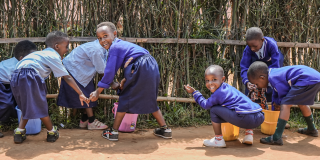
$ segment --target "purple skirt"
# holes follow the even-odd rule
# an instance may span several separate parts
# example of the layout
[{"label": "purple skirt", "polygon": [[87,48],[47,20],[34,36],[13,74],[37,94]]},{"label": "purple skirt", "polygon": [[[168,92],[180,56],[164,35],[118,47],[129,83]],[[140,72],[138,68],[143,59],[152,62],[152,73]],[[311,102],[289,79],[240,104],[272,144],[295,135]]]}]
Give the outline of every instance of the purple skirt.
[{"label": "purple skirt", "polygon": [[10,85],[11,85],[12,92],[17,103],[22,112],[23,119],[34,119],[46,117],[48,116],[48,106],[46,96],[46,86],[45,82],[38,74],[34,69],[30,68],[21,68],[23,69],[18,69],[14,71],[11,81]]},{"label": "purple skirt", "polygon": [[[67,84],[65,80],[62,78],[58,97],[57,101],[57,105],[59,106],[63,106],[69,108],[88,108],[96,107],[98,103],[97,102],[90,102],[88,107],[86,103],[85,102],[83,106],[81,106],[81,102],[80,102],[78,93],[71,87]],[[75,79],[74,79],[76,83],[80,89],[87,98],[89,98],[92,91],[93,92],[95,90],[94,79],[94,77],[85,88]],[[71,74],[70,75],[73,77]]]},{"label": "purple skirt", "polygon": [[8,121],[10,117],[15,118],[17,118],[17,113],[15,109],[16,103],[13,96],[11,89],[10,84],[4,84],[0,83],[0,121],[4,122]]},{"label": "purple skirt", "polygon": [[[138,58],[124,70],[124,76],[126,80],[122,90],[119,95],[119,103],[118,107],[117,112],[124,112],[138,114],[147,114],[152,113],[159,110],[157,104],[157,100],[158,88],[160,80],[160,76],[157,61],[149,54],[144,55]],[[132,69],[135,72],[131,73]]]}]

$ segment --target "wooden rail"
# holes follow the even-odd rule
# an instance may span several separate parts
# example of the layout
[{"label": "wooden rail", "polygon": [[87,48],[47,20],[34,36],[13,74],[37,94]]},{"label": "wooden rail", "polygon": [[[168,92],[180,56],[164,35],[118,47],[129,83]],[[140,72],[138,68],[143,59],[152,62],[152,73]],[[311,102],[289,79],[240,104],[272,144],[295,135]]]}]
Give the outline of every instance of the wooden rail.
[{"label": "wooden rail", "polygon": [[[234,40],[229,40],[209,39],[186,39],[180,38],[182,39],[172,38],[138,38],[120,37],[120,39],[128,41],[134,43],[159,43],[172,44],[177,43],[186,44],[184,43],[193,44],[215,44],[213,43],[232,45],[246,45],[246,41]],[[320,48],[320,44],[310,43],[285,42],[277,42],[278,46],[281,47],[289,47],[308,48]],[[16,43],[22,40],[29,40],[33,42],[43,42],[45,41],[45,37],[31,37],[27,38],[0,38],[0,43]],[[96,37],[70,37],[70,41],[73,42],[83,42],[92,41],[96,39]]]},{"label": "wooden rail", "polygon": [[[196,103],[194,99],[192,98],[187,98],[171,97],[159,97],[158,96],[157,101],[164,101],[177,102],[192,103]],[[99,97],[99,98],[104,99],[117,99],[118,101],[119,97],[120,96],[115,95],[100,94]],[[312,109],[320,109],[320,102],[315,102],[315,104],[309,107]],[[58,96],[58,94],[47,94],[47,98],[49,99],[50,98],[57,98]],[[295,105],[294,105],[293,107],[299,107]],[[271,105],[271,103],[268,103],[268,105]]]}]

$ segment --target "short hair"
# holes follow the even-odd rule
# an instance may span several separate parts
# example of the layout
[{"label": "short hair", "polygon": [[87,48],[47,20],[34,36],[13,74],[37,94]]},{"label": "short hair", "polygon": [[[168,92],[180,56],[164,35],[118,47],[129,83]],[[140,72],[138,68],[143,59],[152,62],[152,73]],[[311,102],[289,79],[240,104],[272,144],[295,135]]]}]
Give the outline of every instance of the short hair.
[{"label": "short hair", "polygon": [[206,69],[205,74],[205,75],[212,74],[213,74],[212,71],[213,70],[217,71],[221,76],[222,74],[222,78],[224,75],[224,71],[222,67],[218,65],[211,65]]},{"label": "short hair", "polygon": [[30,51],[36,51],[37,49],[36,45],[32,42],[28,40],[25,40],[18,42],[16,46],[15,46],[13,50],[14,56],[18,61],[21,56],[24,57],[29,54],[32,52]]},{"label": "short hair", "polygon": [[52,49],[55,45],[60,43],[67,39],[68,39],[68,35],[60,31],[53,31],[49,33],[46,37],[45,43],[48,47],[52,47]]},{"label": "short hair", "polygon": [[246,41],[257,40],[259,40],[263,38],[264,37],[263,33],[261,29],[257,27],[253,27],[249,28],[246,32],[246,34],[245,38],[246,36]]},{"label": "short hair", "polygon": [[103,22],[97,25],[97,29],[101,27],[106,26],[111,29],[112,32],[116,31],[116,26],[111,22]]},{"label": "short hair", "polygon": [[255,61],[257,62],[252,63],[249,68],[247,72],[247,76],[248,78],[250,77],[256,79],[261,75],[268,75],[268,68],[267,64],[261,61]]}]

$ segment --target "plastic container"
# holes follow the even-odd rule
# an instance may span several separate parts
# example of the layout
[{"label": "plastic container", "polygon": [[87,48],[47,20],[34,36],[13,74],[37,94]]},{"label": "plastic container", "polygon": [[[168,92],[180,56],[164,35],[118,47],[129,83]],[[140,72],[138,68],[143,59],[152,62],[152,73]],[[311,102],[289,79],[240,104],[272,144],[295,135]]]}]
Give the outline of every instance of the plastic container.
[{"label": "plastic container", "polygon": [[264,122],[261,125],[261,131],[263,134],[272,135],[274,134],[276,129],[279,116],[280,112],[280,111],[263,110],[265,118]]},{"label": "plastic container", "polygon": [[[136,127],[136,125],[138,114],[134,114],[126,113],[122,121],[118,130],[122,132],[134,132]],[[117,112],[118,102],[114,103],[114,108],[113,106],[112,112],[114,113],[114,117],[115,117]]]},{"label": "plastic container", "polygon": [[[38,119],[29,119],[25,127],[26,131],[27,136],[28,135],[32,134],[36,134],[40,133],[41,129],[41,122],[40,118]],[[22,114],[21,110],[20,110],[17,105],[16,108],[15,108],[17,112],[18,118],[19,123],[20,123],[20,119]]]},{"label": "plastic container", "polygon": [[229,123],[222,123],[221,126],[222,134],[225,141],[230,141],[237,140],[239,136],[239,127],[236,126]]}]

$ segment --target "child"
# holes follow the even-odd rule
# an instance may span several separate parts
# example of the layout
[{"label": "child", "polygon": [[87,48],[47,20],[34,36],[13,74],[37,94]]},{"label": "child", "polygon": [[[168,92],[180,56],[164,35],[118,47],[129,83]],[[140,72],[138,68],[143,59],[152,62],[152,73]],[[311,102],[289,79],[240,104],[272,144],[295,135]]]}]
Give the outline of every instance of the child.
[{"label": "child", "polygon": [[[74,79],[77,84],[85,96],[89,97],[91,92],[95,91],[94,78],[96,72],[103,75],[106,64],[107,52],[99,43],[99,40],[95,40],[81,45],[73,50],[70,54],[63,59],[63,63],[67,70]],[[84,128],[88,127],[88,129],[106,129],[108,126],[104,124],[95,118],[93,114],[92,107],[97,107],[97,102],[93,102],[89,103],[89,106],[85,104],[82,107],[78,99],[78,95],[76,91],[66,83],[66,81],[62,78],[61,82],[57,105],[62,106],[69,108],[85,108],[86,112],[82,114],[82,117],[80,121],[79,127]]]},{"label": "child", "polygon": [[202,108],[206,109],[210,109],[211,121],[214,129],[215,137],[209,140],[204,140],[203,145],[211,147],[226,147],[221,130],[221,123],[228,122],[232,124],[242,128],[246,128],[246,133],[242,143],[249,144],[253,144],[253,131],[252,129],[257,127],[263,123],[264,119],[264,115],[261,108],[258,104],[253,102],[246,96],[235,88],[224,82],[225,78],[223,68],[217,65],[211,65],[206,69],[205,74],[205,80],[206,86],[212,93],[209,99],[205,99],[201,93],[188,85],[184,87],[188,93],[192,93],[196,101]]},{"label": "child", "polygon": [[[2,61],[0,64],[0,122],[4,122],[8,121],[10,117],[17,118],[17,113],[15,109],[16,103],[12,94],[11,88],[10,86],[11,76],[13,73],[15,69],[17,63],[24,57],[30,53],[31,53],[37,50],[36,46],[33,42],[26,40],[23,41],[20,41],[15,47],[13,50],[14,56],[15,57]],[[4,135],[0,133],[0,139]]]},{"label": "child", "polygon": [[18,128],[15,129],[14,134],[14,143],[22,143],[26,138],[26,133],[25,126],[29,119],[33,119],[40,118],[47,129],[47,142],[54,142],[60,137],[56,126],[53,126],[48,113],[48,106],[46,98],[46,88],[45,79],[50,75],[51,71],[53,72],[55,77],[61,77],[79,94],[79,98],[82,104],[83,101],[88,102],[88,99],[83,94],[73,79],[68,73],[64,66],[62,65],[61,58],[68,50],[69,40],[66,34],[59,31],[53,31],[47,35],[45,42],[48,48],[42,51],[33,52],[25,57],[19,62],[18,62],[10,83],[13,94],[22,112],[22,117]]},{"label": "child", "polygon": [[[269,37],[264,37],[264,36],[261,29],[257,27],[252,27],[247,30],[246,35],[246,41],[247,45],[244,50],[243,52],[243,56],[240,63],[242,81],[246,88],[245,94],[248,95],[249,91],[254,89],[254,86],[248,81],[247,74],[248,69],[251,64],[256,61],[261,61],[266,62],[270,69],[271,68],[278,68],[283,66],[283,56],[279,49],[278,48],[277,43],[273,38]],[[267,87],[267,89],[265,93],[267,101],[270,102],[272,98],[272,89],[271,87]]]},{"label": "child", "polygon": [[119,97],[119,104],[113,127],[103,131],[102,136],[107,139],[113,141],[118,141],[118,129],[123,118],[126,113],[145,114],[152,113],[161,127],[154,130],[154,135],[166,138],[172,138],[171,129],[168,128],[157,105],[157,96],[160,77],[158,65],[155,59],[151,56],[147,50],[137,45],[116,38],[117,34],[116,28],[114,24],[110,22],[103,22],[98,25],[96,33],[101,46],[108,50],[109,48],[109,53],[106,66],[102,80],[98,84],[98,89],[90,94],[91,101],[96,101],[104,88],[109,88],[110,86],[114,89],[120,88],[118,83],[111,84],[116,73],[120,67],[124,67],[124,77],[126,81],[122,87]]},{"label": "child", "polygon": [[288,66],[280,68],[268,68],[267,64],[263,62],[254,62],[250,67],[247,74],[250,82],[257,85],[258,88],[264,88],[268,86],[269,82],[273,88],[272,104],[277,105],[281,105],[280,115],[278,120],[277,127],[275,132],[272,136],[265,138],[260,139],[260,142],[266,144],[279,145],[283,145],[282,136],[284,129],[286,124],[289,119],[290,113],[290,109],[292,105],[298,105],[308,125],[308,128],[301,128],[297,131],[300,133],[313,136],[318,138],[318,132],[313,123],[313,117],[310,109],[308,105],[314,105],[314,100],[316,95],[320,89],[320,73],[312,68],[302,65]]}]

